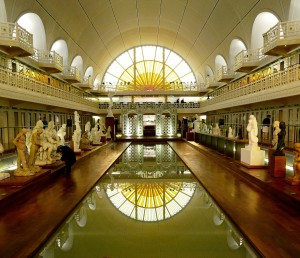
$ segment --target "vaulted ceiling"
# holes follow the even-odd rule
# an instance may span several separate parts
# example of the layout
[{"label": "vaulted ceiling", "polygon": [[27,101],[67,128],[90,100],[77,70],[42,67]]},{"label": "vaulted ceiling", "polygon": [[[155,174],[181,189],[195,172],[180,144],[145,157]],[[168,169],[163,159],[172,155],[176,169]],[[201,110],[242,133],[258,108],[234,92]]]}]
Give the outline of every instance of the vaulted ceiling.
[{"label": "vaulted ceiling", "polygon": [[49,50],[54,41],[61,38],[67,41],[70,61],[75,55],[82,55],[84,62],[85,68],[91,65],[96,73],[102,75],[111,62],[124,51],[139,45],[153,44],[167,47],[182,56],[189,64],[197,76],[203,74],[205,65],[209,63],[213,69],[214,59],[217,54],[223,55],[226,61],[228,56],[230,42],[235,38],[242,39],[248,48],[251,42],[251,26],[257,14],[265,10],[274,11],[281,21],[287,19],[290,0],[285,0],[62,0],[5,0],[8,21],[15,21],[25,12],[36,12],[42,20],[45,28],[48,46]]}]

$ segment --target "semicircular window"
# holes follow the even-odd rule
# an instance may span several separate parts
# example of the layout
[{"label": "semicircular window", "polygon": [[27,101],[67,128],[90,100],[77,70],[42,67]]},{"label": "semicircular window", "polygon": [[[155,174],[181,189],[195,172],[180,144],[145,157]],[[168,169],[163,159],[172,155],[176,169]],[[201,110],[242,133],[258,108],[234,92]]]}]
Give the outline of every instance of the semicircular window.
[{"label": "semicircular window", "polygon": [[195,183],[179,182],[171,182],[151,183],[140,182],[136,183],[126,183],[118,184],[117,188],[111,189],[109,186],[106,193],[113,205],[123,213],[129,217],[136,220],[149,222],[165,220],[173,216],[182,210],[190,201],[195,191],[196,185]]},{"label": "semicircular window", "polygon": [[170,90],[181,91],[190,90],[196,83],[195,77],[189,65],[176,53],[168,49],[157,46],[139,46],[131,49],[123,53],[117,58],[112,63],[106,71],[104,77],[102,84],[110,91],[166,91]]}]

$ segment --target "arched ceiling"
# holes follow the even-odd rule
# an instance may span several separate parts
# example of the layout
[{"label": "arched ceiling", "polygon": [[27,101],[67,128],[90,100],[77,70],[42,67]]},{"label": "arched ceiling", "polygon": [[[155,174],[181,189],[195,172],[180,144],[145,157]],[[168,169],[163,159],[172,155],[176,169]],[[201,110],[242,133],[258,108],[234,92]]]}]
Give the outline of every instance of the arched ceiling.
[{"label": "arched ceiling", "polygon": [[284,18],[288,17],[286,12],[289,8],[290,1],[286,0],[63,0],[5,0],[8,21],[16,21],[21,14],[28,11],[37,13],[41,18],[45,27],[49,50],[54,41],[61,38],[65,39],[69,48],[69,65],[74,55],[81,55],[84,60],[84,70],[89,66],[93,66],[95,75],[100,74],[102,76],[108,66],[118,55],[134,46],[148,44],[153,44],[167,47],[180,55],[189,63],[196,75],[202,73],[206,64],[214,65],[214,59],[217,54],[221,54],[227,59],[230,43],[233,38],[240,38],[250,45],[251,26],[257,14],[268,8],[275,11],[279,17]]}]

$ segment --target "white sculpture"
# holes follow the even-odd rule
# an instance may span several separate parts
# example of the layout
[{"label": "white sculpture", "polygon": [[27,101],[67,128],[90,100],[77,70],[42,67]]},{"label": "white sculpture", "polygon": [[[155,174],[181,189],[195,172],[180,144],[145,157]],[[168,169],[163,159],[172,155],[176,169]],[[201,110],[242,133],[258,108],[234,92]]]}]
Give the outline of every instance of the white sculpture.
[{"label": "white sculpture", "polygon": [[111,139],[111,128],[112,127],[108,126],[106,134],[106,139]]},{"label": "white sculpture", "polygon": [[66,124],[62,124],[61,128],[58,130],[57,135],[58,136],[60,140],[58,145],[65,145],[65,141],[66,129]]},{"label": "white sculpture", "polygon": [[112,112],[113,100],[112,99],[113,93],[109,93],[108,96],[110,100],[109,102],[109,106],[107,111],[108,111],[107,117],[114,117],[113,113]]},{"label": "white sculpture", "polygon": [[228,138],[233,138],[234,137],[233,132],[233,130],[230,126],[228,129]]},{"label": "white sculpture", "polygon": [[272,149],[276,150],[277,149],[278,139],[278,133],[282,130],[279,127],[279,121],[274,121],[273,126],[274,127],[273,132],[272,145]]},{"label": "white sculpture", "polygon": [[53,164],[56,160],[52,158],[52,155],[56,150],[58,146],[60,140],[54,127],[54,121],[50,121],[47,128],[45,129],[41,135],[41,145],[38,156],[35,163],[37,165]]},{"label": "white sculpture", "polygon": [[85,125],[85,132],[87,132],[87,135],[90,140],[91,138],[91,124],[89,120]]},{"label": "white sculpture", "polygon": [[241,162],[248,165],[255,166],[261,166],[265,164],[265,151],[260,149],[260,147],[258,147],[258,136],[257,138],[258,132],[258,128],[257,121],[254,115],[250,115],[247,127],[248,137],[249,141],[249,145],[246,145],[245,148],[241,148]]},{"label": "white sculpture", "polygon": [[100,145],[101,143],[101,133],[98,129],[98,125],[99,125],[97,122],[91,132],[91,140],[93,145]]},{"label": "white sculpture", "polygon": [[258,136],[257,138],[258,132],[258,128],[257,121],[254,115],[250,115],[247,127],[248,137],[249,143],[249,147],[253,149],[256,149],[258,146]]},{"label": "white sculpture", "polygon": [[79,122],[76,122],[75,124],[76,128],[73,134],[72,138],[74,146],[74,152],[79,152],[81,151],[80,146],[81,134],[81,130]]},{"label": "white sculpture", "polygon": [[220,129],[218,123],[215,123],[215,125],[212,129],[212,134],[214,135],[218,135],[219,137],[220,133]]},{"label": "white sculpture", "polygon": [[80,146],[81,136],[80,118],[80,117],[77,111],[74,111],[75,128],[75,130],[72,137],[74,148],[74,152],[81,152]]}]

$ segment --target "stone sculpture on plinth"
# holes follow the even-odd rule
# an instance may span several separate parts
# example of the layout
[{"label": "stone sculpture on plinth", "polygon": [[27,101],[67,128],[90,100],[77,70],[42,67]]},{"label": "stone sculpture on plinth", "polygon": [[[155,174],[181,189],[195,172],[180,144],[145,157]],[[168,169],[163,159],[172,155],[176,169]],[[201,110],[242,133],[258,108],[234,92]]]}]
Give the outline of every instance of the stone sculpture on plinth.
[{"label": "stone sculpture on plinth", "polygon": [[81,151],[80,147],[81,133],[80,121],[80,117],[77,111],[74,112],[75,124],[75,131],[74,131],[72,136],[73,144],[73,149],[75,153],[80,153]]},{"label": "stone sculpture on plinth", "polygon": [[274,127],[272,145],[272,149],[269,149],[269,171],[273,177],[285,177],[286,173],[286,157],[284,151],[285,143],[285,139],[284,139],[286,134],[285,127],[286,129],[285,122],[281,122],[275,121],[273,125]]},{"label": "stone sculpture on plinth", "polygon": [[247,127],[248,136],[249,144],[245,146],[246,147],[241,149],[241,160],[242,164],[244,164],[248,166],[256,166],[261,167],[259,166],[264,166],[265,162],[264,160],[265,158],[265,151],[261,150],[258,146],[258,136],[257,138],[258,132],[258,128],[257,121],[254,115],[250,115]]},{"label": "stone sculpture on plinth", "polygon": [[61,128],[58,130],[57,135],[59,138],[59,142],[58,146],[61,145],[65,145],[65,141],[66,129],[66,124],[62,124]]},{"label": "stone sculpture on plinth", "polygon": [[14,172],[14,175],[17,176],[31,176],[35,174],[35,172],[34,171],[30,171],[28,164],[28,156],[26,144],[26,134],[28,131],[28,129],[23,128],[19,134],[17,134],[17,135],[13,141],[13,142],[17,149],[17,168]]}]

